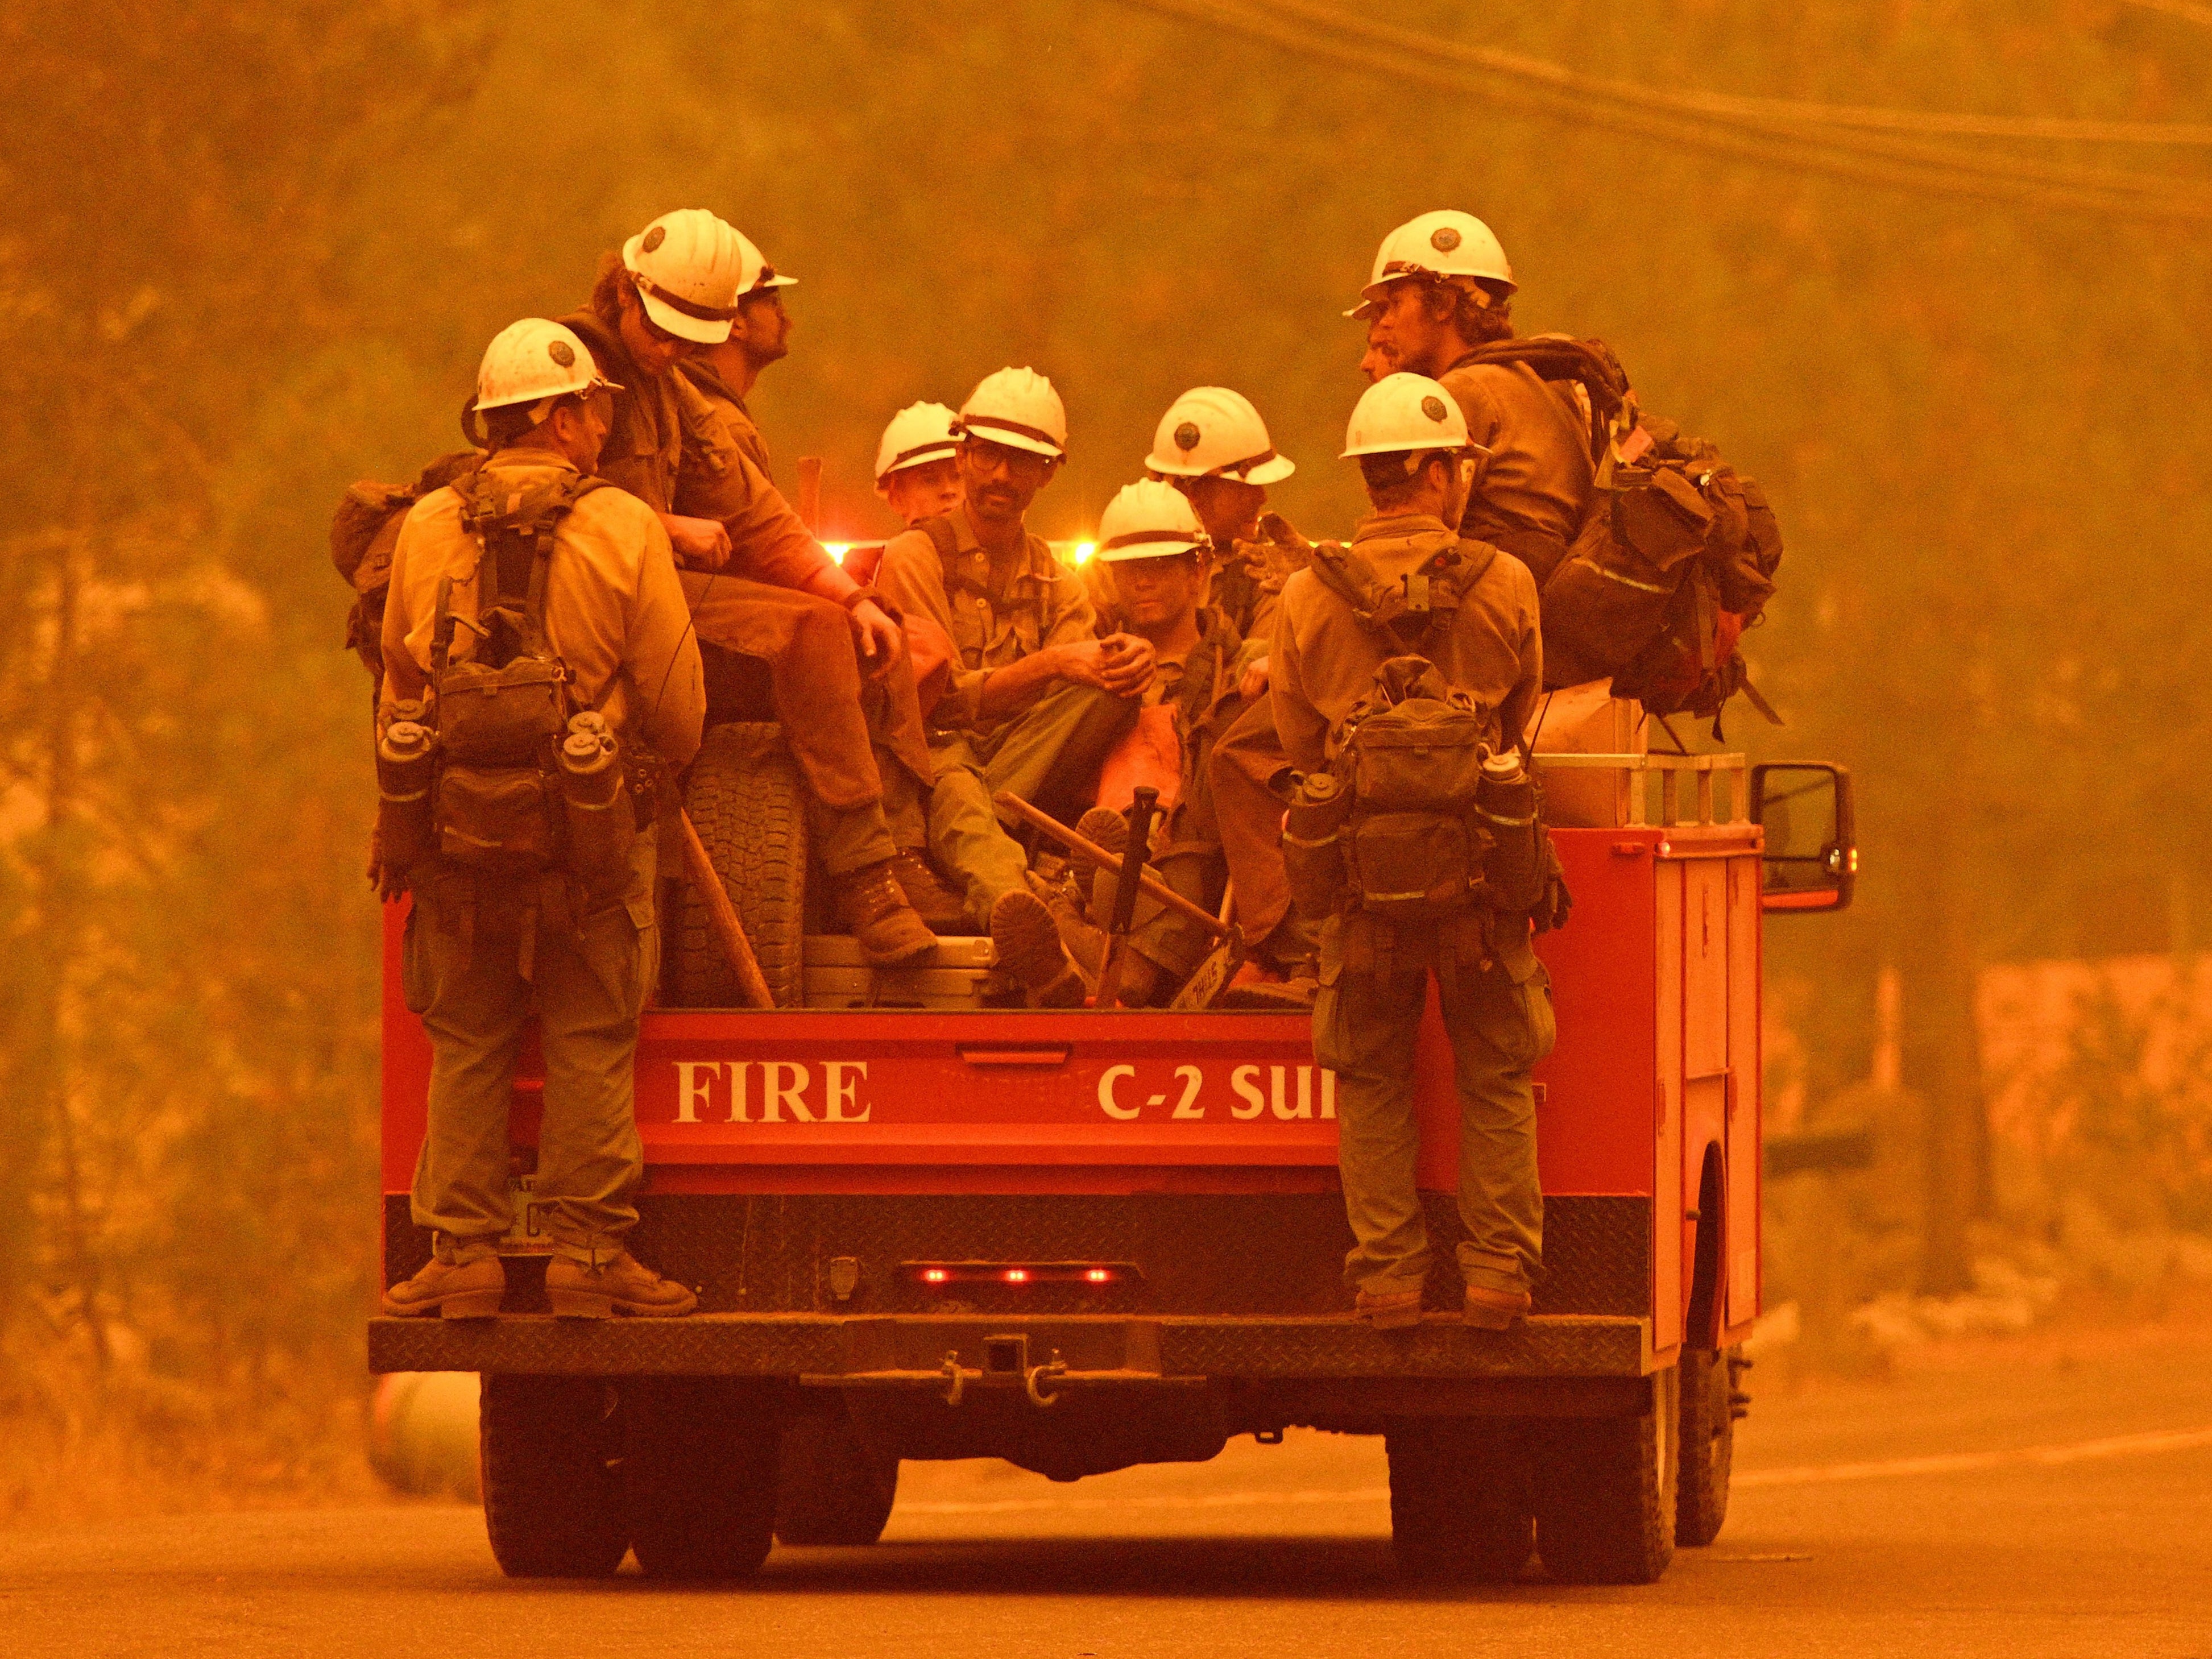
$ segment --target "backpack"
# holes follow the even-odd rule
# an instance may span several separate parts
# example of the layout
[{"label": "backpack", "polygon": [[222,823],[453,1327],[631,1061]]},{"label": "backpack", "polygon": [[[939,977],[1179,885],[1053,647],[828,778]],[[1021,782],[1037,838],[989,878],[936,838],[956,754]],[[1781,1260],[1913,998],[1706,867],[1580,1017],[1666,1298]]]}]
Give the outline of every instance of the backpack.
[{"label": "backpack", "polygon": [[428,465],[412,484],[392,485],[372,480],[357,481],[344,492],[334,514],[330,532],[331,556],[339,576],[354,588],[356,596],[347,618],[346,647],[358,653],[380,691],[383,669],[380,641],[393,553],[405,515],[419,500],[476,470],[485,458],[483,452],[473,449],[446,454]]},{"label": "backpack", "polygon": [[[477,622],[465,624],[450,610],[450,578],[441,582],[433,632],[431,679],[437,735],[432,799],[434,845],[441,855],[459,863],[507,875],[536,873],[558,862],[562,813],[556,757],[572,712],[567,669],[552,651],[544,625],[548,568],[557,526],[576,503],[606,481],[568,473],[531,490],[505,490],[495,477],[477,471],[455,486],[462,496],[464,526],[482,540]],[[455,627],[468,626],[477,640],[470,659],[452,660]]]},{"label": "backpack", "polygon": [[1723,706],[1740,690],[1771,720],[1779,719],[1751,683],[1736,647],[1745,629],[1757,623],[1771,592],[1783,549],[1778,526],[1762,489],[1727,465],[1711,444],[1686,436],[1672,422],[1650,417],[1615,446],[1613,466],[1581,534],[1543,590],[1547,685],[1556,687],[1612,676],[1615,695],[1638,699],[1656,715],[1682,711],[1713,719],[1717,737]]},{"label": "backpack", "polygon": [[1337,732],[1337,786],[1349,805],[1339,834],[1350,907],[1389,921],[1429,921],[1455,916],[1476,906],[1484,889],[1484,868],[1493,839],[1479,821],[1477,800],[1493,712],[1449,684],[1425,657],[1393,658],[1376,669],[1372,689],[1347,714]]},{"label": "backpack", "polygon": [[1586,416],[1600,488],[1573,545],[1548,568],[1536,568],[1543,607],[1547,686],[1553,689],[1611,676],[1615,695],[1639,699],[1655,714],[1686,711],[1716,721],[1729,697],[1741,690],[1769,720],[1780,720],[1751,683],[1735,646],[1771,595],[1783,549],[1778,522],[1762,489],[1727,465],[1712,444],[1687,436],[1672,422],[1643,414],[1617,357],[1602,341],[1544,335],[1490,343],[1463,362],[1527,365],[1547,382],[1571,384]]},{"label": "backpack", "polygon": [[1424,652],[1433,632],[1440,627],[1448,632],[1462,594],[1487,572],[1498,550],[1485,543],[1460,544],[1438,553],[1420,569],[1404,575],[1395,586],[1386,582],[1364,556],[1337,542],[1322,542],[1310,548],[1309,566],[1318,580],[1349,606],[1358,620],[1384,639],[1395,651]]}]

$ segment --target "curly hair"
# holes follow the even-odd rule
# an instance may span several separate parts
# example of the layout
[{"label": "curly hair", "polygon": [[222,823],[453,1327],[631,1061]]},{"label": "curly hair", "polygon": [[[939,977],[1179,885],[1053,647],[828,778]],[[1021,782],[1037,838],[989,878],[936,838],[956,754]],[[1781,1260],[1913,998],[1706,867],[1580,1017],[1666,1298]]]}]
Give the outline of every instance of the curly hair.
[{"label": "curly hair", "polygon": [[594,285],[588,301],[588,308],[611,328],[619,328],[621,315],[621,291],[626,288],[635,293],[635,279],[624,265],[618,252],[611,250],[600,256]]},{"label": "curly hair", "polygon": [[1432,319],[1449,322],[1469,346],[1477,346],[1514,337],[1510,297],[1472,279],[1461,281],[1428,277],[1419,283],[1425,307]]}]

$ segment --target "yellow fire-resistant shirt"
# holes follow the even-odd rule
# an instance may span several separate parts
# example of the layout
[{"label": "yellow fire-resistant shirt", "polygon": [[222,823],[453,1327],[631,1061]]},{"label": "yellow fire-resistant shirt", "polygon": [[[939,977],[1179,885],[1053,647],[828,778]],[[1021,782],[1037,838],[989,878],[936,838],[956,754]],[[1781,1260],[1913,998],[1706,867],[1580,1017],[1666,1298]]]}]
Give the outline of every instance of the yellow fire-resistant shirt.
[{"label": "yellow fire-resistant shirt", "polygon": [[1565,394],[1540,379],[1529,365],[1462,362],[1437,377],[1463,410],[1471,441],[1490,451],[1476,493],[1462,523],[1462,533],[1478,538],[1497,531],[1534,532],[1571,544],[1580,529],[1595,485],[1587,427]]},{"label": "yellow fire-resistant shirt", "polygon": [[929,725],[937,729],[975,729],[986,724],[980,713],[982,685],[992,671],[1010,665],[1042,647],[1091,638],[1096,617],[1078,573],[1060,563],[1044,539],[1027,534],[1023,551],[1002,558],[983,550],[963,509],[957,509],[948,518],[957,540],[951,582],[935,543],[926,529],[910,530],[888,543],[875,579],[878,590],[901,611],[926,616],[943,628],[960,653],[946,690],[929,714]]},{"label": "yellow fire-resistant shirt", "polygon": [[[651,507],[619,488],[602,487],[580,499],[558,525],[546,574],[545,625],[550,648],[566,664],[578,702],[599,709],[626,749],[645,747],[672,768],[687,763],[699,746],[705,708],[702,667],[665,532]],[[427,495],[408,513],[394,552],[382,641],[386,665],[383,705],[427,696],[439,580],[452,577],[451,609],[465,622],[477,618],[482,543],[463,527],[463,499],[450,486]],[[543,485],[552,473],[576,470],[557,455],[536,448],[500,450],[484,464],[483,473],[517,490]],[[456,662],[470,657],[477,637],[465,627],[456,627],[453,648]]]},{"label": "yellow fire-resistant shirt", "polygon": [[[1395,648],[1307,568],[1291,574],[1284,586],[1271,655],[1270,678],[1276,721],[1286,757],[1299,771],[1319,771],[1334,754],[1334,732],[1357,702],[1372,689],[1376,669],[1395,655],[1425,654],[1455,688],[1466,691],[1498,717],[1486,739],[1496,747],[1504,733],[1518,740],[1540,691],[1542,671],[1537,589],[1532,574],[1520,560],[1469,545],[1475,557],[1490,553],[1486,569],[1463,590],[1449,633]],[[1433,515],[1369,516],[1356,529],[1351,546],[1390,585],[1461,543],[1456,534]]]}]

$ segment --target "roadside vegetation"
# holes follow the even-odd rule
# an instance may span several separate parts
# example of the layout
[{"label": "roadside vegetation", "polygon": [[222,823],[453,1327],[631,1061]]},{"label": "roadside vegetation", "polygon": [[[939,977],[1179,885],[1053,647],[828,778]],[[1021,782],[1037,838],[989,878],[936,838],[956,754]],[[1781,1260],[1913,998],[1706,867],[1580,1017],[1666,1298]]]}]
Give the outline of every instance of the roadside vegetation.
[{"label": "roadside vegetation", "polygon": [[[1997,1181],[1973,995],[1990,963],[2193,950],[2211,900],[2187,876],[2211,867],[2203,548],[2212,544],[2206,242],[2201,222],[1898,189],[1785,165],[1784,143],[1723,154],[1540,115],[1151,9],[1049,0],[934,12],[872,0],[617,7],[611,0],[239,0],[227,6],[27,0],[0,21],[0,1520],[362,1492],[361,1329],[374,1283],[377,914],[360,876],[372,803],[363,676],[339,644],[346,599],[322,551],[330,507],[354,477],[400,478],[457,441],[454,416],[484,341],[510,319],[574,305],[601,251],[668,207],[712,206],[797,275],[795,355],[760,407],[778,458],[828,457],[827,527],[853,538],[884,528],[865,474],[884,417],[1008,362],[1049,372],[1073,414],[1073,460],[1041,532],[1073,538],[1133,470],[1158,409],[1194,383],[1247,390],[1300,469],[1278,503],[1309,532],[1348,526],[1358,479],[1331,459],[1358,381],[1358,326],[1339,319],[1382,229],[1447,202],[1495,225],[1521,276],[1520,325],[1606,337],[1644,395],[1770,487],[1789,541],[1780,595],[1747,653],[1786,731],[1737,712],[1727,735],[1765,757],[1831,756],[1859,775],[1865,876],[1851,915],[1772,931],[1775,971],[1820,988],[1794,1009],[1806,1120],[1894,1120],[1872,1171],[1794,1178],[1774,1194],[1772,1284],[1827,1329],[1884,1294],[1956,1296],[1994,1252],[2035,1280],[2079,1258],[2083,1194],[2118,1237],[2203,1233],[2202,1139],[2133,1089],[2124,1031],[2054,1087],[2070,1126],[2017,1191]],[[1501,11],[1413,0],[1391,22],[1642,84],[1841,105],[2194,123],[2212,112],[2212,36],[2187,8],[2057,0],[1709,0],[1653,9],[1585,0]],[[2204,149],[1967,139],[1978,156],[2163,174],[2182,195],[2212,180]],[[1897,1085],[1865,1097],[1882,968],[1902,980]]]}]

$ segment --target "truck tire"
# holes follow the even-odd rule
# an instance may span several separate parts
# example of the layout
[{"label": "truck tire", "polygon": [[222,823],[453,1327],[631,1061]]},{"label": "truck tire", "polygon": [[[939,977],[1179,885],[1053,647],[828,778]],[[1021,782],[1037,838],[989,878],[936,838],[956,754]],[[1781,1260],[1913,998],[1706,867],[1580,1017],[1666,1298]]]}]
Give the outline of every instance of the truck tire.
[{"label": "truck tire", "polygon": [[[777,725],[746,722],[720,725],[709,729],[692,764],[685,793],[685,807],[734,907],[777,1007],[796,1007],[803,1003],[802,958],[808,854],[805,799],[800,778]],[[742,1006],[737,977],[709,921],[708,908],[687,878],[679,883],[672,917],[669,999],[673,1006],[726,1008]]]},{"label": "truck tire", "polygon": [[775,1526],[776,1540],[787,1545],[857,1547],[874,1544],[880,1538],[894,1505],[900,1469],[899,1459],[879,1451],[860,1437],[842,1411],[833,1416],[805,1416],[793,1419],[783,1430]]},{"label": "truck tire", "polygon": [[504,1573],[517,1577],[602,1577],[614,1574],[629,1547],[617,1480],[612,1467],[617,1431],[607,1385],[599,1378],[486,1374],[480,1393],[480,1440],[483,1504],[490,1547]]},{"label": "truck tire", "polygon": [[1551,1577],[1573,1583],[1647,1583],[1657,1580],[1670,1562],[1674,1548],[1680,1395],[1674,1367],[1653,1375],[1651,1406],[1637,1418],[1556,1419],[1542,1425],[1531,1478],[1539,1553]]},{"label": "truck tire", "polygon": [[771,1547],[775,1502],[778,1417],[748,1381],[712,1377],[662,1376],[632,1384],[626,1400],[625,1494],[632,1545],[644,1573],[658,1579],[722,1580],[747,1577],[758,1568]]},{"label": "truck tire", "polygon": [[1535,1547],[1527,1456],[1520,1425],[1510,1419],[1437,1419],[1401,1421],[1386,1432],[1394,1552],[1401,1573],[1420,1580],[1470,1583],[1510,1582],[1525,1568]]},{"label": "truck tire", "polygon": [[1727,1514],[1732,1466],[1734,1415],[1732,1395],[1735,1369],[1729,1352],[1685,1347],[1679,1368],[1680,1401],[1680,1465],[1676,1511],[1676,1540],[1678,1547],[1699,1547],[1711,1544],[1721,1532]]}]

